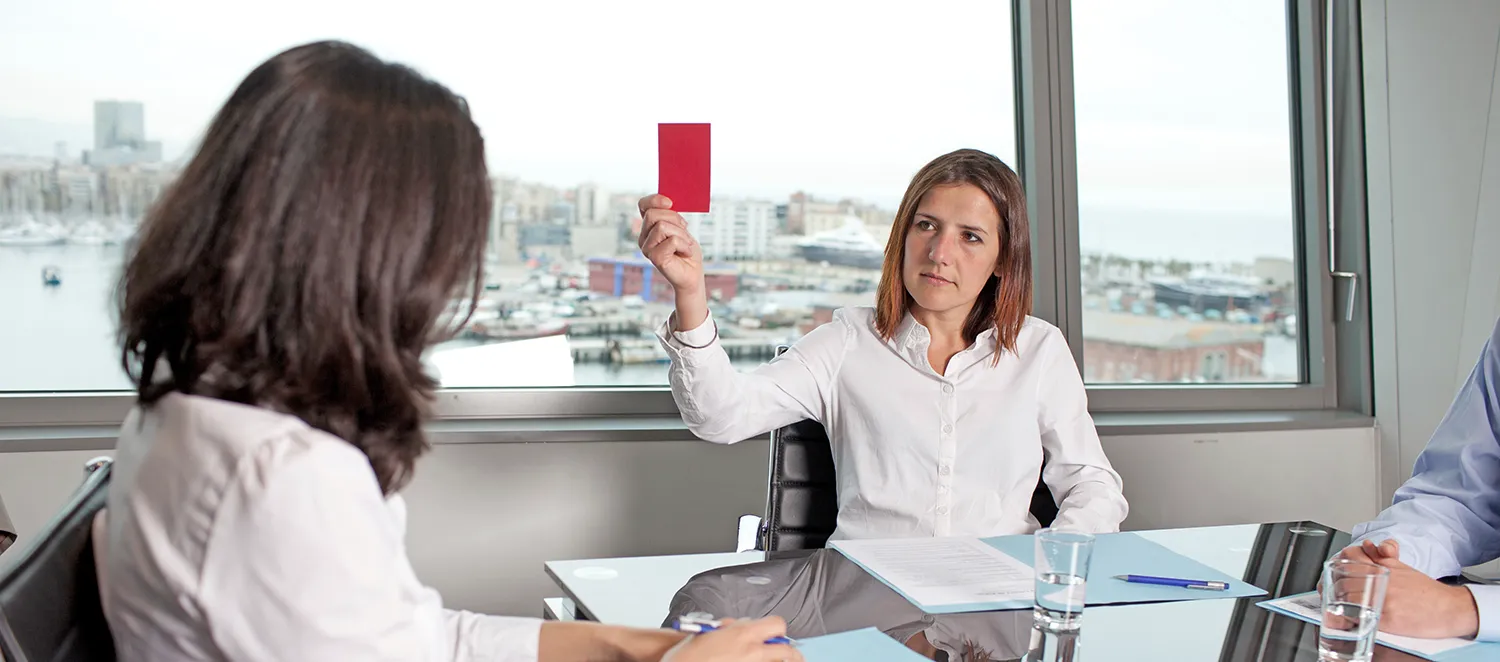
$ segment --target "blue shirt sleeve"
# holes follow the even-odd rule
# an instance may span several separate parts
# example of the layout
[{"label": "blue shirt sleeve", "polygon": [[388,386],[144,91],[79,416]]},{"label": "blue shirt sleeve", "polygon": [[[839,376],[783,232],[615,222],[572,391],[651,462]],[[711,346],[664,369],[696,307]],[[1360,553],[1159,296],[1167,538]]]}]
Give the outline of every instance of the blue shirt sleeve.
[{"label": "blue shirt sleeve", "polygon": [[[1355,527],[1355,541],[1395,539],[1401,544],[1401,561],[1433,577],[1455,576],[1465,567],[1500,558],[1500,323],[1496,326],[1478,362],[1415,465],[1414,474],[1395,494],[1394,502],[1373,521]],[[1500,600],[1493,593],[1483,596],[1476,590],[1476,601],[1481,608],[1482,638],[1500,640]]]},{"label": "blue shirt sleeve", "polygon": [[1484,585],[1469,585],[1468,588],[1475,600],[1479,617],[1479,629],[1476,637],[1477,641],[1500,641],[1500,586]]}]

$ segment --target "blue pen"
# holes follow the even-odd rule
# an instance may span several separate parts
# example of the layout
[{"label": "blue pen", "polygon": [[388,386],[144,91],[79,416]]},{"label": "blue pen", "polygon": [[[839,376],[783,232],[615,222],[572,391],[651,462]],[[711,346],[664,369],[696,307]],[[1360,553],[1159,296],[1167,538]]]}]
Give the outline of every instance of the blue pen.
[{"label": "blue pen", "polygon": [[[722,627],[722,622],[714,619],[711,615],[700,613],[691,613],[678,618],[674,623],[674,629],[681,632],[697,634],[711,632]],[[785,637],[775,637],[766,641],[767,644],[778,644],[795,645],[795,640]]]},{"label": "blue pen", "polygon": [[1183,579],[1137,575],[1121,575],[1114,578],[1131,583],[1138,583],[1171,586],[1194,589],[1226,591],[1229,587],[1228,582]]}]

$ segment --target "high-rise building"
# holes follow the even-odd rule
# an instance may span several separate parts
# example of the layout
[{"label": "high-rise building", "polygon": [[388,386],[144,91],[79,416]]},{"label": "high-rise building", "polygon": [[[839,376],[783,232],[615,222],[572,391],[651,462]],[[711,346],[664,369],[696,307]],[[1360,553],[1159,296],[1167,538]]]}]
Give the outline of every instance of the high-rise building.
[{"label": "high-rise building", "polygon": [[706,260],[731,260],[760,259],[767,255],[773,230],[777,223],[776,203],[768,201],[719,198],[712,201],[708,214],[687,214],[690,230],[699,242]]},{"label": "high-rise building", "polygon": [[50,193],[53,198],[53,208],[62,213],[76,215],[103,213],[100,191],[100,175],[94,171],[80,166],[59,166],[50,170],[51,182]]},{"label": "high-rise building", "polygon": [[137,146],[146,142],[144,122],[144,105],[138,102],[102,100],[95,102],[94,121],[95,136],[94,150],[102,150],[119,146]]},{"label": "high-rise building", "polygon": [[8,220],[18,215],[29,214],[33,215],[54,209],[48,207],[49,193],[52,189],[50,179],[51,170],[40,165],[22,163],[10,164],[0,163],[0,225],[4,225]]},{"label": "high-rise building", "polygon": [[144,106],[141,102],[106,100],[95,101],[94,118],[94,149],[85,152],[84,160],[90,166],[110,166],[157,162],[162,160],[161,142],[146,140]]},{"label": "high-rise building", "polygon": [[577,225],[593,226],[605,224],[609,217],[611,202],[610,194],[596,184],[586,183],[579,186],[575,191],[575,221]]},{"label": "high-rise building", "polygon": [[511,177],[496,177],[491,179],[492,193],[492,214],[490,222],[488,249],[490,256],[502,264],[516,264],[520,262],[519,213],[514,193],[519,181]]}]

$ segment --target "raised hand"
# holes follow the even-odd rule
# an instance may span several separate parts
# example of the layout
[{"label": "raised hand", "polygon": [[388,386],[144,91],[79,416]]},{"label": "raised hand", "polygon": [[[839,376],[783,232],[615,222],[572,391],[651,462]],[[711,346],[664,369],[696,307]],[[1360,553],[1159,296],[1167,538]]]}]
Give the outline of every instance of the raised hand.
[{"label": "raised hand", "polygon": [[643,221],[638,245],[647,258],[678,292],[690,293],[704,290],[703,261],[701,247],[689,232],[685,218],[671,209],[672,201],[665,196],[657,194],[640,199],[639,206]]},{"label": "raised hand", "polygon": [[702,250],[697,241],[692,237],[682,216],[671,209],[672,201],[665,196],[657,194],[642,198],[638,205],[643,220],[638,244],[642,252],[674,289],[676,308],[674,330],[681,331],[695,329],[704,323],[709,314],[704,274]]}]

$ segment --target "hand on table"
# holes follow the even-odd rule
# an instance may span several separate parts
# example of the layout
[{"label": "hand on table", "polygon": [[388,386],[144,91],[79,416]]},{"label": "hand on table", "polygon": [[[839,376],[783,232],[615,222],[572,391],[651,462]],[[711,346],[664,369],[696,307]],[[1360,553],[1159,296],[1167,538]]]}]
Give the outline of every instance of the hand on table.
[{"label": "hand on table", "polygon": [[1390,576],[1380,620],[1380,631],[1398,635],[1426,638],[1471,637],[1477,635],[1479,623],[1477,606],[1469,590],[1461,586],[1451,586],[1431,578],[1401,562],[1399,558],[1399,544],[1391,538],[1378,544],[1368,541],[1345,549],[1339,554],[1344,559],[1378,565],[1390,569]]}]

